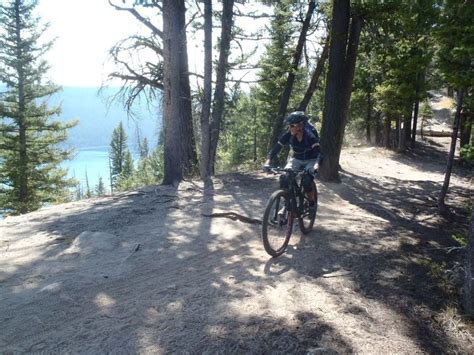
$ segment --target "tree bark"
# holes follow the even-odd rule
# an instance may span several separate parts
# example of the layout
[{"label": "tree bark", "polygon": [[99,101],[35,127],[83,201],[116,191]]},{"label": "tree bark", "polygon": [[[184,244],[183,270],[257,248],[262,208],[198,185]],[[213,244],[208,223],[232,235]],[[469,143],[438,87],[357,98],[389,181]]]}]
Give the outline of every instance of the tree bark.
[{"label": "tree bark", "polygon": [[324,68],[324,65],[327,59],[329,50],[329,39],[326,39],[324,47],[314,72],[313,73],[310,83],[302,100],[296,109],[299,111],[305,111],[317,87],[320,78]]},{"label": "tree bark", "polygon": [[212,85],[212,0],[204,0],[204,87],[202,108],[201,117],[201,134],[202,138],[201,151],[201,162],[200,166],[201,178],[205,181],[210,175],[210,119],[211,107]]},{"label": "tree bark", "polygon": [[390,144],[391,126],[391,118],[387,115],[384,120],[383,133],[383,146],[388,149],[390,148]]},{"label": "tree bark", "polygon": [[367,107],[366,126],[366,140],[368,144],[371,144],[371,123],[372,119],[371,115],[372,111],[372,100],[370,88],[367,92]]},{"label": "tree bark", "polygon": [[[18,123],[19,131],[19,162],[18,160],[19,174],[18,199],[20,203],[19,212],[23,214],[28,212],[28,201],[29,197],[28,180],[28,164],[27,143],[26,130],[27,132],[25,94],[25,76],[24,72],[23,61],[19,60],[17,65],[18,83],[18,109],[20,114]],[[15,2],[16,40],[18,44],[22,43],[21,32],[21,13],[19,0]],[[17,53],[17,58],[23,58],[22,48],[19,45],[16,49]]]},{"label": "tree bark", "polygon": [[413,124],[411,140],[411,148],[413,148],[415,147],[417,128],[418,117],[419,109],[419,98],[417,97],[415,101],[413,116]]},{"label": "tree bark", "polygon": [[362,23],[361,19],[355,15],[350,20],[350,0],[334,0],[333,4],[329,60],[322,127],[321,128],[321,145],[324,156],[320,169],[320,178],[327,181],[339,181],[339,161],[347,118],[359,40]]},{"label": "tree bark", "polygon": [[215,172],[215,165],[217,149],[219,139],[221,122],[223,118],[224,110],[225,90],[226,76],[228,68],[228,61],[230,46],[230,42],[232,38],[233,12],[234,0],[223,0],[223,10],[221,22],[221,33],[219,51],[220,49],[219,59],[216,76],[216,85],[214,95],[214,100],[212,114],[212,118],[210,130],[210,142],[209,165],[208,170],[212,176]]},{"label": "tree bark", "polygon": [[404,130],[405,146],[405,150],[407,145],[411,138],[412,120],[413,109],[414,105],[412,101],[408,106],[407,104],[406,112],[404,116]]},{"label": "tree bark", "polygon": [[172,184],[180,182],[184,177],[191,174],[196,163],[195,143],[192,122],[187,50],[186,46],[185,15],[186,8],[183,0],[163,0],[163,25],[164,41],[163,45],[164,59],[164,113],[163,117],[164,139],[164,175],[163,184]]},{"label": "tree bark", "polygon": [[292,91],[298,68],[300,62],[304,44],[306,40],[307,31],[308,31],[312,15],[316,6],[315,0],[310,0],[305,18],[299,37],[295,51],[293,55],[291,70],[288,75],[284,90],[280,99],[279,111],[272,131],[272,136],[270,146],[273,147],[277,143],[283,128],[284,117],[287,111],[289,101]]},{"label": "tree bark", "polygon": [[450,150],[448,156],[444,182],[438,199],[438,209],[441,214],[445,214],[447,212],[447,208],[445,204],[445,199],[449,186],[450,178],[452,170],[455,152],[457,138],[459,127],[461,107],[462,107],[465,89],[463,88],[458,92],[457,105],[453,127],[452,133],[451,140]]},{"label": "tree bark", "polygon": [[375,125],[376,123],[375,132],[375,143],[378,147],[379,146],[382,144],[382,124],[381,119],[382,113],[381,111],[377,111],[375,115]]},{"label": "tree bark", "polygon": [[471,134],[472,126],[472,116],[473,116],[471,112],[467,110],[465,110],[461,112],[460,131],[460,146],[462,147],[465,145],[469,145],[470,143]]},{"label": "tree bark", "polygon": [[405,136],[404,122],[405,122],[404,116],[399,116],[398,119],[397,131],[398,133],[398,142],[397,151],[400,152],[404,152],[406,147]]},{"label": "tree bark", "polygon": [[474,319],[474,253],[474,209],[471,214],[470,226],[469,230],[468,239],[468,243],[466,248],[465,261],[465,271],[464,290],[463,294],[464,304],[465,313]]}]

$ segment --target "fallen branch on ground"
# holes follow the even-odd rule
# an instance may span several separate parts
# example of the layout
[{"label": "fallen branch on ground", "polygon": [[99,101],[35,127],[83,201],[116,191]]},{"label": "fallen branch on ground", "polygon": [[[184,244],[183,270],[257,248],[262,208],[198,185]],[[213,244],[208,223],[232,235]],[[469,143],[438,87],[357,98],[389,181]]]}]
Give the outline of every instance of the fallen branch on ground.
[{"label": "fallen branch on ground", "polygon": [[261,220],[256,219],[241,215],[235,212],[222,212],[220,213],[202,214],[202,216],[207,217],[213,218],[216,217],[225,218],[229,218],[233,220],[238,220],[245,223],[254,224],[262,224]]}]

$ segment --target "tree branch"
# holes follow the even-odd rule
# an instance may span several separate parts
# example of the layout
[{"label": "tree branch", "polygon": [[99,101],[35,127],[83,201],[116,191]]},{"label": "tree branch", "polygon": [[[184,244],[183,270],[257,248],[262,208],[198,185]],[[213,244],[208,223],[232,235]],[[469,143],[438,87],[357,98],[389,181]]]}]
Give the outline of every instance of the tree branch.
[{"label": "tree branch", "polygon": [[152,30],[153,33],[157,35],[161,38],[163,38],[163,32],[154,25],[147,19],[140,14],[133,8],[126,8],[113,4],[111,0],[108,0],[109,4],[113,7],[118,11],[127,11],[129,12],[137,19],[147,27]]}]

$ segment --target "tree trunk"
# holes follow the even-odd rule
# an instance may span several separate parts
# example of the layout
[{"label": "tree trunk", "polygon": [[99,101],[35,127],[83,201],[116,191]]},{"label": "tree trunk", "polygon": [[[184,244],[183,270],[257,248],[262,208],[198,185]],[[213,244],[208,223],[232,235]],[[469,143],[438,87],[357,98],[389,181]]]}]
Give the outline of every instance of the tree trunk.
[{"label": "tree trunk", "polygon": [[375,115],[375,125],[376,123],[375,132],[375,142],[377,146],[381,146],[382,142],[382,124],[381,119],[382,113],[381,111],[377,111]]},{"label": "tree trunk", "polygon": [[372,103],[371,92],[369,89],[367,92],[367,108],[366,127],[366,140],[368,144],[371,144],[371,123],[372,119],[371,117],[372,107]]},{"label": "tree trunk", "polygon": [[272,137],[270,143],[270,147],[272,147],[277,143],[282,131],[285,113],[286,114],[289,101],[292,91],[298,67],[300,62],[304,44],[306,40],[306,37],[312,15],[316,6],[315,0],[310,0],[305,18],[299,37],[295,51],[293,55],[293,59],[291,69],[288,75],[284,90],[280,99],[279,111],[272,131]]},{"label": "tree trunk", "polygon": [[393,145],[394,149],[398,149],[400,133],[400,123],[401,119],[398,117],[396,117],[395,120],[395,128],[394,141],[392,145]]},{"label": "tree trunk", "polygon": [[359,40],[362,22],[358,16],[354,16],[350,22],[350,0],[334,0],[333,4],[329,58],[329,65],[325,95],[323,119],[321,130],[321,143],[322,151],[325,157],[320,168],[320,178],[327,181],[339,181],[339,161],[347,118]]},{"label": "tree trunk", "polygon": [[214,95],[214,101],[213,105],[210,138],[209,171],[212,176],[215,172],[215,165],[217,149],[220,132],[220,127],[223,117],[224,112],[225,90],[226,76],[228,68],[228,61],[230,46],[230,42],[232,38],[233,14],[233,10],[234,0],[223,0],[223,10],[221,22],[222,29],[221,30],[219,59],[216,76],[216,85]]},{"label": "tree trunk", "polygon": [[450,150],[448,156],[444,182],[438,199],[438,209],[441,214],[446,214],[447,210],[445,203],[445,199],[449,186],[450,178],[452,170],[455,152],[457,138],[459,127],[461,107],[462,107],[464,95],[464,87],[458,92],[457,105],[453,127],[451,141]]},{"label": "tree trunk", "polygon": [[413,102],[407,106],[406,111],[404,117],[404,132],[405,144],[405,148],[406,150],[407,145],[411,138],[412,121],[413,105],[414,107]]},{"label": "tree trunk", "polygon": [[187,56],[185,24],[185,7],[184,0],[163,0],[163,25],[164,41],[163,45],[164,69],[164,111],[163,119],[164,137],[164,175],[163,184],[172,184],[181,181],[183,177],[191,173],[196,161],[195,143],[192,124],[190,90],[189,83]]},{"label": "tree trunk", "polygon": [[255,107],[253,114],[253,161],[254,163],[257,162],[257,114],[256,109]]},{"label": "tree trunk", "polygon": [[404,120],[404,117],[399,115],[397,119],[398,121],[397,127],[398,139],[397,151],[400,152],[404,152],[405,150],[406,145],[405,144],[405,136],[403,124]]},{"label": "tree trunk", "polygon": [[465,260],[465,270],[464,291],[463,293],[465,313],[474,319],[474,209],[471,214],[470,227],[469,229],[468,242],[466,249]]},{"label": "tree trunk", "polygon": [[211,173],[210,170],[210,119],[211,107],[212,85],[212,0],[204,0],[204,88],[201,118],[201,134],[202,138],[201,153],[201,162],[200,166],[201,178],[205,181]]},{"label": "tree trunk", "polygon": [[415,101],[413,116],[413,124],[411,140],[411,148],[414,148],[415,146],[417,129],[417,125],[419,108],[419,101],[418,96]]},{"label": "tree trunk", "polygon": [[405,152],[407,147],[407,143],[410,139],[411,135],[411,118],[412,104],[410,104],[405,110],[403,116],[400,117],[400,125],[398,151],[401,152]]},{"label": "tree trunk", "polygon": [[391,119],[389,115],[386,115],[385,120],[384,118],[383,133],[383,146],[388,149],[390,148],[391,125]]},{"label": "tree trunk", "polygon": [[320,57],[317,64],[315,71],[314,71],[309,85],[303,99],[300,103],[297,108],[298,111],[305,111],[316,89],[321,75],[323,71],[324,65],[328,56],[329,48],[329,39],[326,39],[324,47]]},{"label": "tree trunk", "polygon": [[462,147],[465,145],[469,145],[470,143],[471,134],[472,126],[472,114],[469,110],[465,110],[461,112],[460,133],[460,146]]},{"label": "tree trunk", "polygon": [[[18,163],[19,173],[18,199],[20,203],[19,210],[21,214],[28,212],[28,201],[29,197],[28,182],[28,165],[27,142],[26,132],[27,132],[26,112],[25,95],[25,76],[24,72],[23,61],[18,61],[17,67],[18,81],[18,109],[20,114],[18,123],[19,131],[19,159]],[[22,27],[20,15],[21,17],[20,5],[17,0],[15,4],[16,38],[16,43],[22,43],[20,28]],[[23,58],[23,55],[21,47],[16,47],[17,55],[16,53],[17,58]]]},{"label": "tree trunk", "polygon": [[448,86],[447,91],[447,96],[453,98],[454,96],[454,89],[450,86]]}]

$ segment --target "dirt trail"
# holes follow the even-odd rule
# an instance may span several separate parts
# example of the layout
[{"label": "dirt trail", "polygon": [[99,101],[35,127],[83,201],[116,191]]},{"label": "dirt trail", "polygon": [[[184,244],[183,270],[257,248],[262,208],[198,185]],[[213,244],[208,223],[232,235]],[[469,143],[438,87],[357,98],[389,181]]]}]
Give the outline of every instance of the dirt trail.
[{"label": "dirt trail", "polygon": [[[453,229],[461,229],[460,218],[449,224],[434,215],[437,195],[442,182],[445,156],[436,145],[425,144],[410,154],[401,156],[376,148],[344,149],[341,163],[344,169],[341,184],[318,183],[320,197],[316,229],[304,238],[298,230],[291,239],[288,252],[274,260],[266,254],[259,239],[259,225],[226,218],[209,218],[202,215],[231,211],[255,219],[260,219],[267,198],[277,186],[277,178],[259,173],[226,175],[215,178],[211,187],[204,188],[200,183],[183,183],[178,188],[152,187],[116,196],[86,200],[48,208],[23,216],[6,218],[0,224],[0,352],[123,353],[219,352],[288,353],[417,353],[474,352],[473,337],[462,321],[452,313],[443,290],[429,276],[430,267],[419,260],[444,259],[447,248],[456,244],[450,237]],[[464,206],[472,190],[468,176],[457,168],[451,182],[449,205]]]}]

